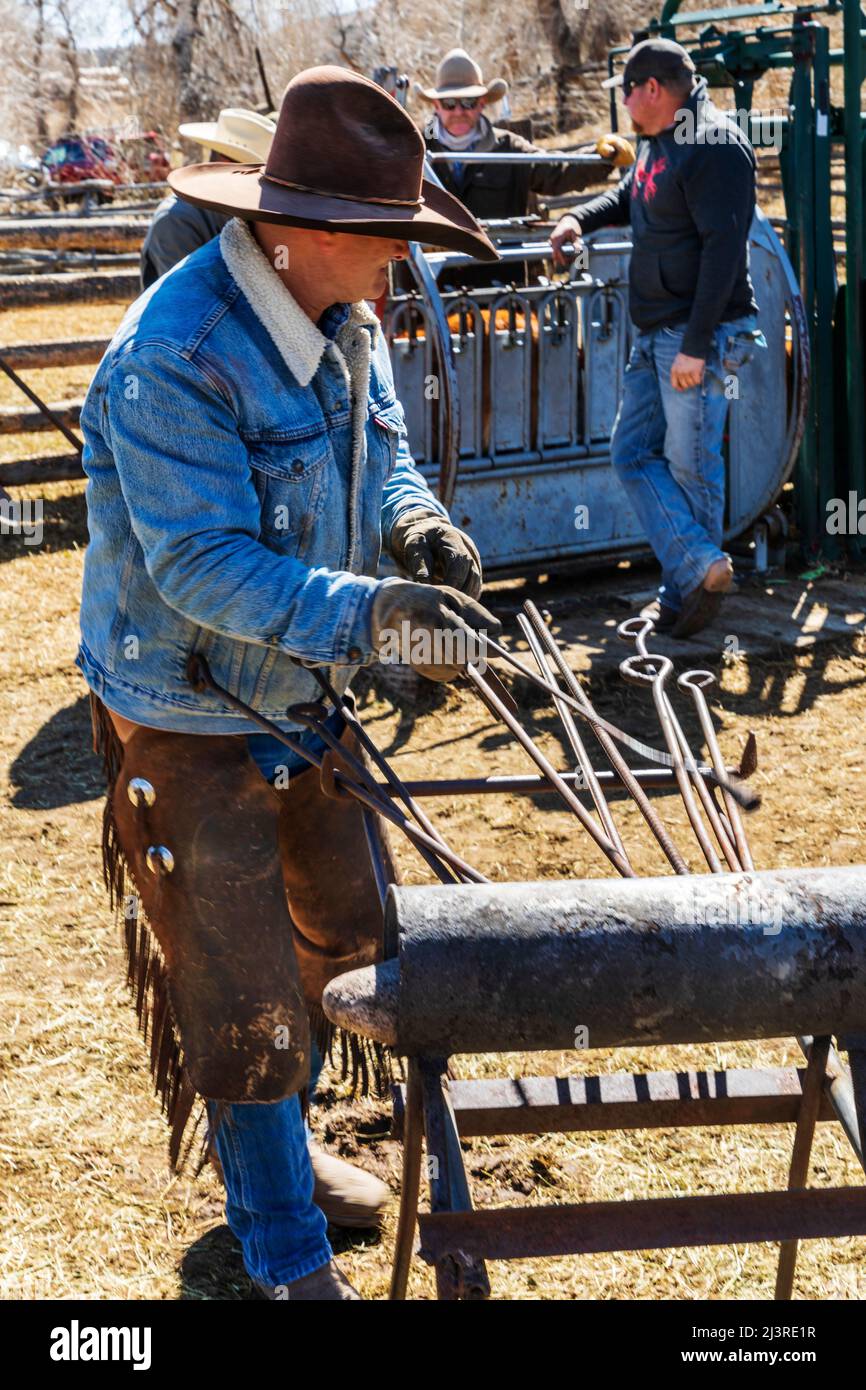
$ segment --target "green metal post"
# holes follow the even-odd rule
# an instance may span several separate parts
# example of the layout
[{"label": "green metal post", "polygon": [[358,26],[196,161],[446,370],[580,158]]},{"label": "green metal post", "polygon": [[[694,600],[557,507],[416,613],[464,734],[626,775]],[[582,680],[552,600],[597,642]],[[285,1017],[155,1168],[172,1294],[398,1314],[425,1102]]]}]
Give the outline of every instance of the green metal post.
[{"label": "green metal post", "polygon": [[[848,429],[847,475],[849,488],[857,494],[858,503],[866,494],[866,406],[864,402],[863,332],[863,291],[866,233],[864,229],[864,154],[861,118],[861,93],[864,71],[861,31],[862,17],[858,0],[844,0],[843,30],[844,46],[844,111],[846,190],[846,382]],[[853,534],[849,539],[849,550],[854,557],[861,557],[866,549],[863,538]]]},{"label": "green metal post", "polygon": [[[789,166],[794,178],[794,196],[789,208],[793,224],[791,247],[802,296],[814,360],[815,335],[814,326],[815,292],[814,179],[815,125],[811,96],[812,53],[804,45],[797,54],[791,82],[792,136]],[[811,392],[806,424],[795,472],[795,494],[801,546],[806,557],[815,555],[819,542],[818,519],[818,459],[816,402],[815,393]]]},{"label": "green metal post", "polygon": [[838,540],[827,532],[828,501],[837,494],[834,424],[833,320],[835,308],[835,263],[831,211],[830,69],[829,60],[829,30],[822,24],[809,24],[814,41],[813,87],[814,97],[814,195],[813,212],[815,232],[813,346],[814,350],[812,383],[817,449],[817,516],[820,547],[829,558],[838,554]]}]

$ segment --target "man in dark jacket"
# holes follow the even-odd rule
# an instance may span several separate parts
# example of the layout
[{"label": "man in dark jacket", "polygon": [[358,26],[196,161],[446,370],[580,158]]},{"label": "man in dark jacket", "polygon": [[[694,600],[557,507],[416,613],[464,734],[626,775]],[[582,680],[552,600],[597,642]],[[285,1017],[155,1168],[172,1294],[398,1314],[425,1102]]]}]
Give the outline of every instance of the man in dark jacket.
[{"label": "man in dark jacket", "polygon": [[[146,289],[176,264],[220,233],[229,218],[219,213],[192,205],[170,193],[156,209],[142,247],[140,268],[142,289]],[[186,123],[179,127],[179,135],[199,145],[212,161],[245,163],[267,159],[275,126],[273,120],[256,112],[228,107],[221,111],[217,121]]]},{"label": "man in dark jacket", "polygon": [[[430,152],[549,154],[511,131],[492,125],[484,112],[485,104],[501,100],[508,88],[503,78],[485,84],[479,65],[462,48],[451,50],[439,64],[433,89],[416,85],[416,91],[434,107],[434,114],[422,132]],[[532,194],[552,195],[581,190],[607,177],[613,161],[590,167],[565,163],[530,165],[475,165],[458,161],[436,161],[435,170],[446,189],[461,200],[478,219],[500,219],[527,215]]]},{"label": "man in dark jacket", "polygon": [[765,341],[757,328],[757,308],[749,272],[748,236],[755,208],[755,155],[738,125],[711,103],[687,52],[673,41],[653,39],[638,44],[629,55],[622,75],[604,85],[622,82],[625,104],[639,138],[637,162],[617,186],[561,220],[552,237],[555,250],[602,226],[631,224],[633,245],[630,267],[630,314],[637,332],[627,368],[622,399],[611,442],[611,459],[661,565],[663,586],[651,612],[658,628],[684,638],[709,624],[734,579],[730,558],[722,550],[725,491],[723,435],[729,399],[736,395],[736,372]]}]

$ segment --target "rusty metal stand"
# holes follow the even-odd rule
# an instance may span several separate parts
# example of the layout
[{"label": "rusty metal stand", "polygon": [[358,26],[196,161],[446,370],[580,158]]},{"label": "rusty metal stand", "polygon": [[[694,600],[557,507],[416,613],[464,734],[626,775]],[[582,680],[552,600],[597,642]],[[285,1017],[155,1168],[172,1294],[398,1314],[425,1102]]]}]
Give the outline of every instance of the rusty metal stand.
[{"label": "rusty metal stand", "polygon": [[[522,1078],[518,1081],[448,1081],[445,1059],[410,1058],[408,1087],[395,1087],[395,1128],[404,1121],[404,1182],[390,1298],[405,1299],[416,1217],[420,1233],[420,1256],[435,1268],[439,1299],[483,1299],[490,1295],[483,1261],[776,1240],[781,1244],[775,1298],[791,1298],[799,1239],[866,1234],[866,1188],[805,1189],[815,1123],[835,1117],[823,1084],[831,1040],[826,1036],[813,1040],[806,1070],[779,1069],[569,1078]],[[787,1190],[473,1211],[459,1140],[485,1136],[792,1122],[796,1131]],[[426,1133],[431,1195],[430,1212],[417,1215],[420,1180],[422,1115]],[[852,1070],[859,1071],[858,1117],[862,1133],[866,1116],[866,1051],[851,1052]]]},{"label": "rusty metal stand", "polygon": [[[831,1042],[830,1036],[813,1039],[809,1052],[807,1069],[803,1084],[803,1095],[796,1126],[789,1172],[788,1190],[805,1189],[815,1128],[818,1119]],[[776,1300],[786,1300],[792,1297],[793,1285],[798,1246],[796,1239],[782,1242],[779,1257],[775,1295]]]}]

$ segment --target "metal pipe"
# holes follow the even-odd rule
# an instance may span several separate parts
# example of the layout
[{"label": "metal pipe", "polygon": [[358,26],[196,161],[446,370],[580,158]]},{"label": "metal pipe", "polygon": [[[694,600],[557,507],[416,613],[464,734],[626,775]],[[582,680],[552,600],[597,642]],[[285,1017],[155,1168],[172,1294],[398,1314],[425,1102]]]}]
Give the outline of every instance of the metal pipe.
[{"label": "metal pipe", "polygon": [[[465,796],[490,794],[529,795],[552,795],[553,791],[547,778],[536,774],[504,774],[485,777],[412,780],[403,783],[405,790],[413,797]],[[673,770],[664,768],[628,769],[639,790],[646,787],[668,792],[677,790]],[[631,794],[629,787],[624,785],[618,772],[606,769],[596,769],[594,775],[609,797],[618,793]],[[580,785],[579,774],[569,771],[559,771],[560,778],[577,793],[588,789]],[[392,796],[396,794],[386,782],[377,782],[378,790]],[[737,769],[728,768],[728,775],[737,775]]]},{"label": "metal pipe", "polygon": [[390,887],[385,914],[400,942],[400,959],[338,977],[326,989],[322,1005],[331,1021],[351,1029],[364,1017],[364,1031],[409,1055],[572,1049],[581,1029],[581,1044],[593,1048],[665,1045],[863,1032],[866,1021],[866,866],[727,875],[422,887]]},{"label": "metal pipe", "polygon": [[568,164],[578,166],[596,166],[607,165],[612,162],[595,153],[580,154],[560,153],[506,153],[484,152],[477,153],[427,150],[426,157],[433,163],[451,163],[458,162],[465,164],[514,166],[519,165],[527,166]]}]

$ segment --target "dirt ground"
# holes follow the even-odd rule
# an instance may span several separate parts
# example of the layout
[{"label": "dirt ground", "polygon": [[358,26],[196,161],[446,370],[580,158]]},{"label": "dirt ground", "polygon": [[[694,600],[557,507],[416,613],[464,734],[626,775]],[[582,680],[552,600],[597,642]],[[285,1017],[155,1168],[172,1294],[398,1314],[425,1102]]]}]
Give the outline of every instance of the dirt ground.
[{"label": "dirt ground", "polygon": [[[101,773],[90,749],[85,688],[73,665],[77,641],[77,608],[86,531],[83,483],[11,491],[44,498],[44,542],[29,548],[20,537],[0,536],[0,621],[4,657],[0,671],[2,1004],[7,1044],[2,1057],[0,1298],[247,1299],[252,1295],[235,1243],[224,1224],[220,1183],[210,1168],[197,1180],[167,1172],[165,1133],[122,979],[119,934],[110,916],[100,876]],[[775,662],[745,656],[724,667],[716,707],[723,751],[735,763],[749,730],[757,736],[762,807],[749,822],[758,867],[850,864],[866,857],[863,796],[866,647],[857,637]],[[475,1140],[465,1154],[479,1207],[770,1189],[785,1185],[792,1132],[783,1126]],[[757,1245],[495,1263],[490,1268],[494,1297],[504,1299],[738,1299],[771,1296],[776,1248]],[[609,870],[572,817],[551,798],[442,798],[427,805],[446,837],[491,878],[503,880],[598,876]],[[528,770],[524,756],[468,690],[451,688],[413,713],[363,680],[357,686],[367,727],[402,776],[481,774]],[[800,1063],[792,1040],[759,1045],[460,1058],[458,1076],[570,1074]],[[389,1106],[381,1100],[348,1101],[339,1079],[329,1072],[312,1122],[320,1139],[340,1153],[373,1169],[399,1190],[399,1145],[389,1138]],[[801,1245],[795,1296],[810,1299],[854,1299],[866,1295],[862,1238]],[[386,1297],[394,1216],[380,1237],[334,1235],[342,1266],[366,1298]],[[816,1186],[862,1182],[863,1176],[837,1124],[820,1125],[809,1179]],[[591,687],[601,712],[638,735],[649,727],[643,696],[611,679]],[[633,807],[617,801],[615,816],[640,874],[665,871]],[[532,699],[520,714],[558,766],[568,763],[553,713]],[[51,337],[106,331],[120,311],[105,305],[51,327]],[[82,369],[39,375],[55,400],[82,388],[90,369]],[[0,343],[30,339],[33,326],[20,315],[0,315]],[[553,580],[525,588],[540,607],[581,580]],[[679,841],[688,843],[678,805],[669,796],[657,802]],[[409,1296],[431,1298],[432,1276],[416,1261]],[[427,872],[407,846],[400,853],[407,880],[423,882]],[[20,457],[40,444],[6,440],[5,457]],[[616,572],[594,577],[601,601]]]}]

